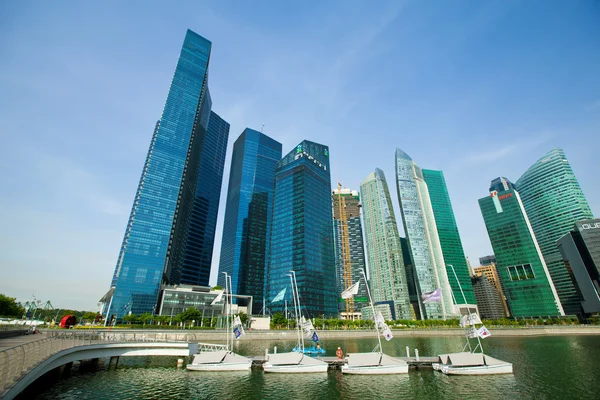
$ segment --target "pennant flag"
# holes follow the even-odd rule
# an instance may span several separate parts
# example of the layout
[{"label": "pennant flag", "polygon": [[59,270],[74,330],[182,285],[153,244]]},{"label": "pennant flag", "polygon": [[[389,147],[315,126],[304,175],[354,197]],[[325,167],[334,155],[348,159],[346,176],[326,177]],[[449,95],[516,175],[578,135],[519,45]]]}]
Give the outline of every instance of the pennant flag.
[{"label": "pennant flag", "polygon": [[483,339],[487,337],[491,336],[491,334],[488,329],[484,326],[483,326],[479,328],[478,333],[479,337],[483,338]]},{"label": "pennant flag", "polygon": [[341,298],[344,299],[348,299],[353,298],[354,295],[358,294],[359,287],[360,281],[357,282],[353,284],[341,293]]},{"label": "pennant flag", "polygon": [[392,339],[393,337],[392,333],[388,326],[384,324],[385,326],[385,328],[383,330],[383,334],[386,340],[388,341]]},{"label": "pennant flag", "polygon": [[237,326],[233,331],[235,338],[238,339],[243,335],[246,334],[241,326]]},{"label": "pennant flag", "polygon": [[380,311],[379,311],[375,314],[374,318],[374,322],[381,328],[385,325],[385,321]]},{"label": "pennant flag", "polygon": [[478,314],[476,313],[471,313],[469,317],[470,320],[470,324],[473,325],[478,324],[482,324],[482,322]]},{"label": "pennant flag", "polygon": [[272,303],[277,302],[278,302],[284,299],[286,293],[286,289],[288,288],[285,288],[277,294],[275,298],[271,301]]},{"label": "pennant flag", "polygon": [[467,335],[467,337],[470,338],[477,338],[479,335],[479,333],[477,329],[473,327],[472,327],[468,330]]},{"label": "pennant flag", "polygon": [[239,316],[239,315],[235,317],[233,322],[233,326],[243,325],[242,324],[241,320]]},{"label": "pennant flag", "polygon": [[316,342],[315,343],[319,341],[319,338],[316,332],[317,331],[313,332],[312,339],[312,341]]},{"label": "pennant flag", "polygon": [[440,302],[441,302],[441,288],[439,288],[435,290],[430,292],[423,293],[421,297],[422,297],[423,303]]},{"label": "pennant flag", "polygon": [[224,291],[220,291],[217,296],[213,300],[210,305],[215,305],[221,301],[222,300]]},{"label": "pennant flag", "polygon": [[306,320],[302,315],[301,323],[304,334],[309,337],[311,336],[311,331],[315,330],[311,320],[309,319]]},{"label": "pennant flag", "polygon": [[472,313],[470,314],[461,316],[460,321],[460,325],[463,329],[467,326],[472,326],[478,324],[482,324],[482,322],[478,314],[476,313]]}]

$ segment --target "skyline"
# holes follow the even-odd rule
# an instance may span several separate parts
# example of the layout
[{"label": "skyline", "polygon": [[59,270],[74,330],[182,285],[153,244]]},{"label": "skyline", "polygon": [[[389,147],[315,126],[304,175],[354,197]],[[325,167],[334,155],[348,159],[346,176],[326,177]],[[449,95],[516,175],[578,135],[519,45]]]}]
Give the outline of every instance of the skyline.
[{"label": "skyline", "polygon": [[[594,3],[556,4],[551,10],[541,2],[426,7],[412,2],[382,4],[377,10],[362,2],[332,10],[333,5],[311,7],[272,5],[187,5],[194,10],[164,22],[160,7],[75,4],[63,9],[42,2],[29,8],[20,4],[2,4],[8,22],[0,27],[0,88],[5,95],[0,100],[0,172],[5,183],[0,191],[0,264],[3,276],[0,292],[26,302],[34,292],[39,300],[51,300],[55,306],[94,309],[113,273],[130,208],[156,120],[162,111],[184,32],[190,28],[213,42],[210,73],[214,110],[231,124],[230,137],[235,138],[247,127],[260,130],[283,144],[284,155],[305,138],[329,145],[331,152],[331,180],[353,189],[376,167],[393,177],[392,148],[402,147],[421,165],[444,172],[466,255],[474,267],[480,257],[493,253],[476,200],[486,195],[490,180],[500,175],[516,181],[534,162],[555,147],[563,147],[595,217],[600,207],[600,189],[594,185],[599,167],[592,146],[600,124],[600,82],[599,27],[595,25],[600,6]],[[210,283],[216,283],[225,202],[220,203]],[[233,141],[229,141],[221,197],[226,198]],[[392,200],[397,216],[399,202]]]}]

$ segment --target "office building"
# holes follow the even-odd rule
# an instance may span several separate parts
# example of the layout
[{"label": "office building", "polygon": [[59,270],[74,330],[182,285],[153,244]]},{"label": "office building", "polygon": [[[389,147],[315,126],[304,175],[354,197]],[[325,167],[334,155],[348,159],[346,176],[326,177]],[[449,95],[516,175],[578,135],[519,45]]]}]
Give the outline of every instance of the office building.
[{"label": "office building", "polygon": [[581,306],[578,292],[564,263],[556,243],[558,239],[570,231],[576,221],[592,219],[593,215],[570,165],[562,149],[556,147],[540,159],[527,170],[516,182],[516,186],[537,239],[542,253],[563,307],[567,315],[577,314]]},{"label": "office building", "polygon": [[329,155],[329,150],[327,146],[305,140],[280,160],[277,164],[275,172],[275,183],[269,264],[267,282],[267,299],[269,309],[273,312],[284,311],[284,302],[271,302],[286,287],[286,297],[289,304],[292,299],[288,274],[294,269],[296,275],[300,299],[304,311],[311,317],[324,316],[333,317],[338,315],[338,299],[333,238],[333,225]]},{"label": "office building", "polygon": [[[489,264],[480,266],[473,269],[474,275],[476,277],[480,277],[484,276],[489,283],[493,286],[498,293],[500,301],[502,308],[502,317],[506,317],[510,315],[504,292],[501,281],[498,275],[496,267],[495,257],[491,256],[487,257],[493,257],[494,262],[489,258],[484,257],[480,258],[480,262],[483,258],[485,262],[489,262]],[[478,301],[478,305],[480,308],[480,311],[483,306],[479,303],[479,298],[476,293]],[[494,310],[494,316],[499,314]],[[485,283],[481,286],[487,286]],[[495,303],[495,300],[492,301]]]},{"label": "office building", "polygon": [[497,271],[503,286],[511,316],[516,317],[539,317],[564,315],[563,311],[540,249],[519,195],[513,184],[505,178],[498,178],[491,182],[490,196],[479,199],[479,204],[497,262]]},{"label": "office building", "polygon": [[495,264],[496,262],[496,257],[493,255],[487,255],[489,256],[480,257],[479,260],[480,266],[485,266],[493,264],[491,263]]},{"label": "office building", "polygon": [[376,169],[361,183],[360,190],[362,198],[364,227],[367,251],[371,294],[375,303],[389,302],[392,319],[411,319],[415,317],[411,306],[407,283],[407,278],[399,235],[393,208],[386,179],[382,170]]},{"label": "office building", "polygon": [[282,159],[282,144],[260,132],[246,128],[234,143],[231,164],[221,248],[218,284],[225,288],[223,271],[230,275],[234,293],[253,296],[254,300],[252,313],[257,314],[262,310],[265,293],[265,281],[269,247],[273,194],[276,164]]},{"label": "office building", "polygon": [[472,276],[472,286],[477,300],[478,310],[481,318],[492,319],[500,319],[506,317],[500,293],[498,291],[494,285],[487,279],[486,275]]}]

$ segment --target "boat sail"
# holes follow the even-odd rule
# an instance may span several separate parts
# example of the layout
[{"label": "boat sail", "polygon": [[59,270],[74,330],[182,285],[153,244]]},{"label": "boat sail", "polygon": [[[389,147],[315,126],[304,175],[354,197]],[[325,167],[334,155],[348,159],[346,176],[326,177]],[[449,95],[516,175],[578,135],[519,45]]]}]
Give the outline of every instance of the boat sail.
[{"label": "boat sail", "polygon": [[232,291],[231,276],[224,272],[226,285],[225,292],[225,303],[227,350],[202,352],[194,356],[192,363],[186,366],[187,370],[198,371],[245,371],[250,370],[252,363],[251,359],[234,353],[232,350],[234,332],[236,337],[243,335],[243,328],[239,316],[236,316],[234,320],[230,322],[230,317],[232,306]]},{"label": "boat sail", "polygon": [[[462,316],[460,320],[460,324],[465,331],[466,342],[461,352],[439,355],[439,361],[433,364],[433,369],[448,375],[477,375],[500,374],[509,374],[513,373],[512,363],[510,363],[493,358],[485,354],[482,345],[481,340],[492,335],[483,324],[477,312],[472,312],[467,306],[467,314]],[[459,286],[465,305],[467,302],[462,287],[453,266],[449,265]],[[477,344],[473,349],[471,345],[471,339],[477,339]]]},{"label": "boat sail", "polygon": [[267,360],[263,366],[265,372],[278,373],[304,373],[327,372],[328,364],[321,360],[316,359],[304,354],[304,338],[302,334],[300,311],[300,303],[297,286],[295,271],[292,270],[289,275],[291,283],[297,334],[297,345],[295,351],[283,353],[269,354]]},{"label": "boat sail", "polygon": [[[382,329],[384,335],[388,341],[393,337],[380,312],[376,313],[371,296],[364,270],[361,271],[367,290],[368,295],[375,322],[375,326],[377,334],[378,344],[372,352],[368,353],[349,353],[347,356],[347,364],[342,366],[342,373],[367,375],[398,374],[408,373],[408,365],[405,361],[394,358],[383,353],[381,344],[380,329]],[[342,293],[342,298],[348,298],[345,296],[352,296],[358,293],[360,279]]]}]

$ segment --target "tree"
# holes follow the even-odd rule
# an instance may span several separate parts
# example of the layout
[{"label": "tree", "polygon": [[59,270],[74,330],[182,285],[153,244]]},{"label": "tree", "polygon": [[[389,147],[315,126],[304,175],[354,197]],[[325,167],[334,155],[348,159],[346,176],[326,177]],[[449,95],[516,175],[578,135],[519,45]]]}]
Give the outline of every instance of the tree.
[{"label": "tree", "polygon": [[128,314],[123,317],[123,320],[129,323],[129,325],[137,319],[137,316],[134,314]]},{"label": "tree", "polygon": [[25,313],[25,309],[18,303],[17,303],[15,298],[9,297],[3,294],[0,294],[0,316],[15,317],[21,317]]},{"label": "tree", "polygon": [[273,313],[272,322],[275,326],[278,326],[286,324],[287,321],[283,313],[279,312],[276,312],[274,315]]},{"label": "tree", "polygon": [[86,312],[82,317],[84,321],[93,322],[96,320],[97,314],[96,312]]},{"label": "tree", "polygon": [[198,310],[192,307],[190,307],[180,314],[179,315],[181,321],[186,322],[194,320],[196,321],[200,321],[202,317],[202,313]]},{"label": "tree", "polygon": [[144,313],[139,316],[139,319],[143,324],[145,327],[145,324],[149,323],[154,318],[152,314],[148,312],[146,313]]},{"label": "tree", "polygon": [[245,326],[248,320],[248,315],[245,313],[240,311],[238,315],[243,325]]}]

